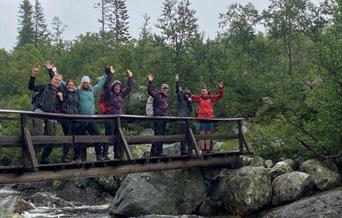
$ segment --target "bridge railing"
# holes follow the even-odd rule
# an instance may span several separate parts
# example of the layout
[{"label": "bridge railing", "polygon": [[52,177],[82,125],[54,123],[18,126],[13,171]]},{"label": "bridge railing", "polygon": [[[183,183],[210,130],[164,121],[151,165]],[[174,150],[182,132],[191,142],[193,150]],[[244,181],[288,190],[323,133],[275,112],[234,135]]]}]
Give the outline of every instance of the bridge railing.
[{"label": "bridge railing", "polygon": [[[211,122],[230,124],[236,125],[237,133],[223,133],[206,136],[195,134],[192,127],[194,122],[202,121],[207,119],[200,119],[189,117],[173,117],[169,116],[165,117],[154,117],[134,115],[94,115],[90,116],[49,113],[38,113],[29,111],[11,110],[0,110],[0,147],[16,147],[22,150],[23,163],[22,167],[26,169],[37,170],[39,166],[35,148],[47,144],[51,144],[55,146],[60,146],[64,144],[114,143],[116,142],[121,146],[121,150],[128,161],[134,159],[129,145],[144,144],[159,142],[167,143],[182,142],[188,142],[189,150],[194,151],[195,157],[202,158],[198,144],[198,140],[214,140],[221,141],[234,139],[238,141],[238,152],[241,154],[249,154],[250,150],[243,134],[242,127],[244,118],[218,118],[210,119]],[[64,120],[68,120],[72,122],[87,121],[93,121],[97,122],[112,121],[117,130],[115,135],[108,136],[100,135],[96,136],[92,135],[75,135],[77,134],[63,136],[51,135],[32,135],[30,129],[31,121],[35,119],[52,120],[56,121]],[[123,125],[130,123],[135,123],[152,122],[156,120],[164,120],[169,123],[181,122],[186,125],[186,130],[181,134],[172,134],[156,136],[152,135],[126,135],[124,130]],[[19,121],[18,128],[21,131],[16,135],[10,135],[1,133],[2,123],[6,122],[9,120]]]}]

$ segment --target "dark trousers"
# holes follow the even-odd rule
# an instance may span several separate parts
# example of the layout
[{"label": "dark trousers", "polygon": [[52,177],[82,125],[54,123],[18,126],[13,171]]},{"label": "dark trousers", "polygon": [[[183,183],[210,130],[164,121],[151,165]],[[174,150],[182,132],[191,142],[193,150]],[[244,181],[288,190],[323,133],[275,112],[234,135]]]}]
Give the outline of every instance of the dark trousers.
[{"label": "dark trousers", "polygon": [[[153,126],[154,124],[154,135],[164,135],[166,131],[166,121],[162,120],[156,120],[158,121],[154,121]],[[158,156],[162,155],[163,151],[163,143],[161,142],[156,142],[158,143],[153,143],[151,147],[150,156]]]},{"label": "dark trousers", "polygon": [[[181,155],[186,154],[188,154],[188,142],[189,142],[186,136],[185,138],[185,142],[182,141],[180,144],[180,147]],[[186,134],[188,131],[186,122],[182,121],[180,123],[180,128],[181,134]]]},{"label": "dark trousers", "polygon": [[[78,135],[85,135],[86,131],[91,135],[100,135],[99,129],[97,127],[95,122],[94,121],[84,122],[84,121],[79,123],[79,126],[76,133]],[[101,143],[94,143],[94,147],[96,155],[101,155]],[[80,157],[81,153],[81,147],[80,145],[76,145],[74,150],[75,152],[75,158]]]},{"label": "dark trousers", "polygon": [[[38,126],[41,126],[41,129],[43,125],[44,125],[44,135],[54,135],[55,129],[55,121],[48,120],[42,121],[44,120],[40,120],[43,122],[39,122]],[[53,149],[53,145],[51,144],[44,144],[44,148],[42,153],[41,156],[41,162],[43,162],[47,161],[49,156],[51,153]],[[42,123],[46,123],[44,124]],[[37,128],[36,126],[35,128]]]},{"label": "dark trousers", "polygon": [[[107,136],[112,135],[116,135],[117,133],[117,128],[114,122],[112,121],[106,121],[105,124],[105,135]],[[121,148],[119,144],[115,141],[113,145],[114,145],[113,149],[114,153],[114,158],[119,159],[121,159]],[[108,157],[108,153],[109,147],[111,143],[106,143],[103,145],[103,149],[102,153],[103,157]]]},{"label": "dark trousers", "polygon": [[[64,135],[75,135],[76,133],[77,126],[77,122],[68,120],[62,120],[60,121],[63,131]],[[68,155],[69,149],[70,146],[67,144],[63,144],[62,151],[63,149],[62,159],[66,159]],[[75,145],[74,147],[74,155],[75,153]]]}]

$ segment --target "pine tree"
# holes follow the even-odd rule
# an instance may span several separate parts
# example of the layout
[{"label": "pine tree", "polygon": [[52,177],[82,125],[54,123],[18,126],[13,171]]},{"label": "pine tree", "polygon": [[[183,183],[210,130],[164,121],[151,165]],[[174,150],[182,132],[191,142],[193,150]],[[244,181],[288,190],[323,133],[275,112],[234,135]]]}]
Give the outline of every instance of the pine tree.
[{"label": "pine tree", "polygon": [[108,16],[109,18],[109,0],[100,0],[94,4],[94,8],[100,9],[100,13],[101,13],[100,17],[98,20],[98,21],[101,25],[100,32],[100,36],[101,34],[102,39],[104,39],[106,31],[107,31],[109,23]]},{"label": "pine tree", "polygon": [[141,40],[145,40],[151,36],[152,35],[151,32],[150,21],[151,17],[149,17],[146,13],[143,15],[144,23],[142,27],[141,26],[141,31],[139,35],[139,39]]},{"label": "pine tree", "polygon": [[64,25],[62,21],[61,21],[58,16],[57,18],[56,15],[53,19],[52,24],[52,28],[53,30],[51,40],[52,38],[52,41],[56,47],[60,48],[63,42],[62,34],[63,34],[67,27],[67,25]]},{"label": "pine tree", "polygon": [[129,24],[128,20],[129,18],[128,13],[126,7],[126,1],[124,0],[111,0],[108,2],[109,6],[110,12],[108,16],[109,26],[110,31],[113,35],[115,42],[127,42],[129,41],[131,37],[129,33]]},{"label": "pine tree", "polygon": [[43,12],[43,8],[41,6],[40,2],[37,0],[35,0],[35,4],[33,16],[34,26],[34,43],[36,47],[39,43],[45,42],[48,40],[49,34],[46,23],[45,18],[45,16]]},{"label": "pine tree", "polygon": [[20,5],[19,8],[18,17],[18,26],[19,24],[18,31],[18,35],[17,40],[18,38],[17,47],[19,47],[29,43],[34,43],[34,32],[33,15],[33,11],[31,3],[27,0],[23,0]]}]

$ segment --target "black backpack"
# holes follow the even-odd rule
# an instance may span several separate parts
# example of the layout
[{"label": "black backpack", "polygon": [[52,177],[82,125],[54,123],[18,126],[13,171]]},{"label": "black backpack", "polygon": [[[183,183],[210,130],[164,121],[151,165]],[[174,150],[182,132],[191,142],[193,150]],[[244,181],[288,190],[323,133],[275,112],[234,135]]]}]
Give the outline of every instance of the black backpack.
[{"label": "black backpack", "polygon": [[[33,95],[32,100],[31,102],[33,111],[37,109],[38,108],[46,112],[55,112],[56,106],[55,101],[56,95],[54,90],[47,85],[46,85],[43,91],[41,91],[34,96]],[[47,92],[54,92],[53,95],[53,96],[49,93]]]}]

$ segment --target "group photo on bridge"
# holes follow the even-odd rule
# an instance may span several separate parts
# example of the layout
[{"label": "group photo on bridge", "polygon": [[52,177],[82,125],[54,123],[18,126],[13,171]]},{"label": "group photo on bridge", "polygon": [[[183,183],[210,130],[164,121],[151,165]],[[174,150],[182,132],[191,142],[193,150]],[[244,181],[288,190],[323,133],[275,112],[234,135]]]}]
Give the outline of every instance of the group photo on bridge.
[{"label": "group photo on bridge", "polygon": [[342,123],[342,0],[232,0],[143,0],[0,0],[0,217],[85,217],[194,218],[215,217],[342,217]]}]

